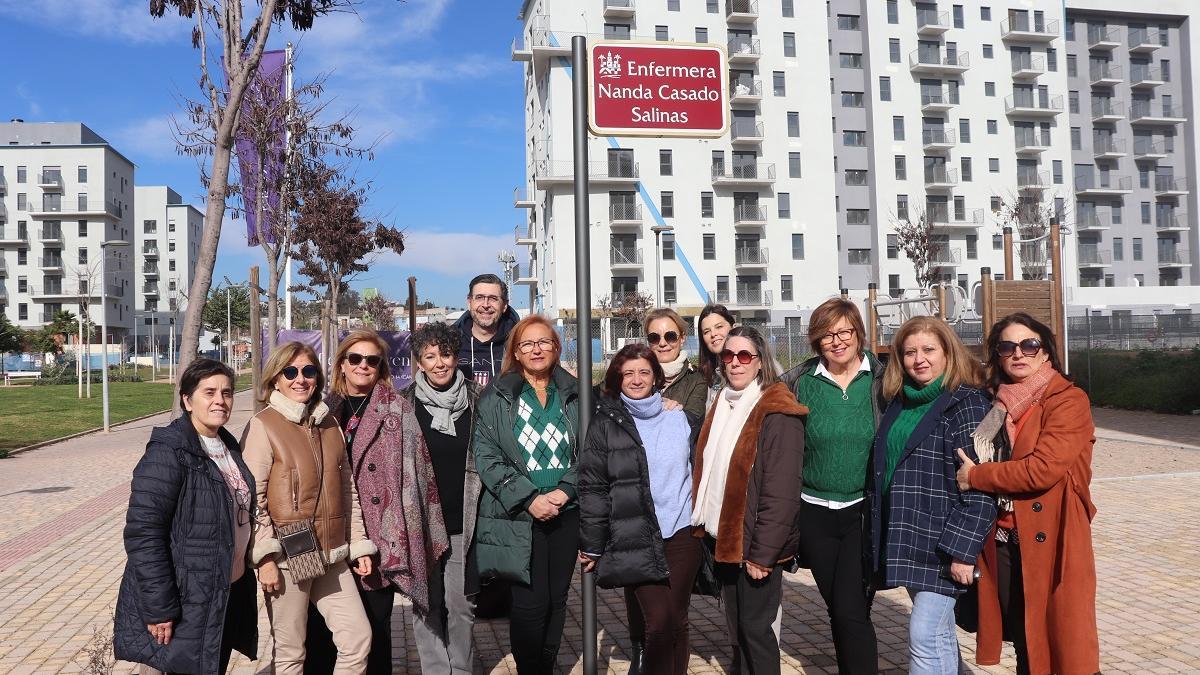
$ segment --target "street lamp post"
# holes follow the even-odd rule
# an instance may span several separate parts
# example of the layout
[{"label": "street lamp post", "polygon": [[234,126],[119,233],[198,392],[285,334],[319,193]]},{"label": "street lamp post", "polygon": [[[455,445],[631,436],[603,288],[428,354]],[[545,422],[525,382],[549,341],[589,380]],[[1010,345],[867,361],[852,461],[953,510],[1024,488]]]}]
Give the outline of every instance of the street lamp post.
[{"label": "street lamp post", "polygon": [[656,248],[655,261],[656,290],[655,303],[661,306],[666,304],[663,299],[662,292],[662,278],[661,271],[662,249],[662,237],[664,233],[673,232],[673,225],[653,225],[651,229],[655,234],[655,244]]},{"label": "street lamp post", "polygon": [[124,247],[130,245],[128,241],[120,240],[110,240],[101,242],[100,246],[101,250],[101,302],[102,306],[101,315],[102,365],[102,401],[103,431],[107,434],[110,430],[110,418],[109,395],[108,368],[107,315],[107,274],[106,270],[107,254],[106,249],[110,247]]}]

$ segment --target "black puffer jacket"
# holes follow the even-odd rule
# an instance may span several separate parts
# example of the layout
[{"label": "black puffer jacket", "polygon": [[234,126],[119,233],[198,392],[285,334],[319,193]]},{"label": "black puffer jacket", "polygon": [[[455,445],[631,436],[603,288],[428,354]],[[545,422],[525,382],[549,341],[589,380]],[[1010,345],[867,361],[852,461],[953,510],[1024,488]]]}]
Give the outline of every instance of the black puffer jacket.
[{"label": "black puffer jacket", "polygon": [[[257,637],[256,585],[250,569],[230,588],[234,542],[234,507],[227,485],[216,464],[208,458],[188,415],[183,415],[167,426],[154,429],[144,455],[134,469],[124,539],[128,560],[122,579],[115,612],[114,647],[116,658],[149,665],[165,672],[206,675],[219,673],[221,641],[224,633],[227,603],[233,603],[230,631],[233,649],[256,659]],[[254,479],[243,461],[236,439],[223,428],[220,433],[253,495]],[[174,621],[172,641],[167,645],[157,645],[146,625]]]},{"label": "black puffer jacket", "polygon": [[[599,399],[580,458],[578,486],[581,521],[581,551],[602,554],[596,566],[597,582],[601,587],[610,588],[663,580],[669,576],[661,530],[657,518],[651,491],[646,451],[632,417],[621,400],[605,396]],[[701,421],[688,414],[690,427],[689,448],[693,455]]]}]

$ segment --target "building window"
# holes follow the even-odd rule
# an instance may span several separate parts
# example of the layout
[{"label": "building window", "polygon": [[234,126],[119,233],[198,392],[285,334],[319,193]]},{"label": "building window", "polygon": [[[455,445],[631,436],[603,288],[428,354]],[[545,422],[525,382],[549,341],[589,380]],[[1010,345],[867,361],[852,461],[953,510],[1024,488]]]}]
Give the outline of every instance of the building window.
[{"label": "building window", "polygon": [[871,249],[848,249],[847,263],[853,265],[867,265],[871,264]]},{"label": "building window", "polygon": [[701,197],[700,201],[701,205],[701,217],[706,218],[710,218],[714,217],[714,201],[712,192],[701,192]]},{"label": "building window", "polygon": [[88,166],[78,166],[77,172],[77,182],[81,184],[85,184],[88,179]]},{"label": "building window", "polygon": [[959,143],[970,143],[970,126],[969,119],[959,119]]},{"label": "building window", "polygon": [[1003,240],[1003,235],[992,235],[992,246],[993,250],[998,251],[1003,250],[1004,243]]},{"label": "building window", "polygon": [[992,59],[994,54],[993,53],[993,44],[982,44],[982,52],[983,58],[988,59]]},{"label": "building window", "polygon": [[889,38],[889,50],[890,62],[895,63],[901,63],[901,51],[900,40],[897,38]]},{"label": "building window", "polygon": [[980,6],[980,17],[981,21],[991,21],[991,8],[987,6]]},{"label": "building window", "polygon": [[1000,170],[1000,164],[998,158],[989,158],[989,171],[992,173],[998,173]]},{"label": "building window", "polygon": [[865,141],[866,131],[843,130],[843,146],[862,147],[866,145]]},{"label": "building window", "polygon": [[23,184],[27,182],[27,166],[17,166],[16,175],[18,185],[19,184]]},{"label": "building window", "polygon": [[850,225],[864,225],[869,224],[869,219],[870,209],[846,209],[846,223]]},{"label": "building window", "polygon": [[675,276],[664,276],[663,283],[663,301],[667,304],[673,304],[677,302],[677,284]]},{"label": "building window", "polygon": [[841,103],[842,107],[855,108],[862,108],[864,103],[863,92],[847,91],[843,91],[841,94]]},{"label": "building window", "polygon": [[859,15],[849,15],[839,14],[837,17],[837,25],[839,30],[857,31],[861,29]]},{"label": "building window", "polygon": [[906,157],[903,155],[896,155],[894,158],[895,176],[896,180],[906,180]]},{"label": "building window", "polygon": [[839,63],[840,67],[850,69],[862,69],[862,53],[839,53]]},{"label": "building window", "polygon": [[859,169],[847,169],[845,172],[845,181],[846,185],[855,186],[863,186],[867,185],[867,170]]},{"label": "building window", "polygon": [[1050,48],[1046,48],[1046,56],[1047,68],[1049,72],[1058,72],[1057,61],[1057,50]]},{"label": "building window", "polygon": [[676,258],[675,253],[675,240],[673,232],[665,232],[661,234],[662,256],[662,260],[673,260]]},{"label": "building window", "polygon": [[1081,135],[1080,128],[1076,127],[1072,127],[1070,130],[1070,134],[1071,150],[1081,150]]},{"label": "building window", "polygon": [[960,29],[964,27],[964,16],[963,5],[952,5],[952,14],[953,26]]},{"label": "building window", "polygon": [[784,192],[779,192],[777,196],[778,217],[782,219],[786,219],[790,218],[790,193]]},{"label": "building window", "polygon": [[168,265],[169,265],[168,271],[175,271],[176,269],[176,260],[172,259],[168,261]]},{"label": "building window", "polygon": [[891,86],[891,81],[889,76],[879,76],[879,96],[881,101],[892,101]]},{"label": "building window", "polygon": [[785,73],[781,71],[773,71],[773,92],[775,96],[786,96]]},{"label": "building window", "polygon": [[169,221],[168,224],[168,232],[173,234],[176,230],[175,229],[175,222],[173,221]]},{"label": "building window", "polygon": [[1064,36],[1067,41],[1075,41],[1075,36],[1074,23],[1072,19],[1066,18],[1064,21]]},{"label": "building window", "polygon": [[781,301],[786,302],[793,302],[793,277],[790,275],[781,275]]},{"label": "building window", "polygon": [[1143,224],[1151,224],[1151,206],[1149,202],[1143,202],[1140,204],[1141,222]]},{"label": "building window", "polygon": [[718,6],[718,0],[706,0],[706,8],[708,13],[718,13],[719,9]]},{"label": "building window", "polygon": [[960,157],[961,179],[964,182],[972,182],[972,161],[970,157]]},{"label": "building window", "polygon": [[888,292],[891,297],[898,298],[902,295],[902,290],[900,286],[900,274],[888,274]]},{"label": "building window", "polygon": [[667,0],[667,7],[668,11],[680,11],[680,0]]},{"label": "building window", "polygon": [[788,162],[789,178],[802,178],[801,152],[788,152]]},{"label": "building window", "polygon": [[985,81],[984,86],[984,90],[985,96],[991,97],[995,97],[995,82]]},{"label": "building window", "polygon": [[703,252],[702,256],[704,260],[716,260],[715,243],[715,234],[704,234],[702,239],[703,243]]},{"label": "building window", "polygon": [[798,112],[787,112],[787,131],[789,137],[800,137],[800,129],[799,116]]},{"label": "building window", "polygon": [[1080,109],[1079,104],[1079,91],[1068,91],[1068,98],[1069,114],[1079,114]]},{"label": "building window", "polygon": [[783,51],[785,57],[796,57],[796,50],[795,33],[789,32],[783,32]]},{"label": "building window", "polygon": [[987,133],[990,135],[994,135],[998,134],[998,125],[997,120],[986,120]]},{"label": "building window", "polygon": [[1133,261],[1141,261],[1143,258],[1143,253],[1142,238],[1133,238],[1132,243]]},{"label": "building window", "polygon": [[1164,82],[1170,82],[1171,78],[1170,61],[1165,59],[1160,60],[1160,66],[1161,80]]},{"label": "building window", "polygon": [[1112,240],[1112,253],[1114,261],[1122,261],[1124,258],[1123,238],[1119,237],[1114,237]]},{"label": "building window", "polygon": [[804,234],[798,233],[792,233],[791,238],[792,260],[803,260],[805,257]]},{"label": "building window", "polygon": [[78,264],[83,265],[87,265],[88,261],[88,249],[82,247],[78,249]]},{"label": "building window", "polygon": [[86,237],[88,228],[88,221],[84,220],[78,220],[78,237]]},{"label": "building window", "polygon": [[1169,26],[1165,24],[1159,24],[1159,45],[1164,47],[1169,46]]},{"label": "building window", "polygon": [[977,242],[978,236],[974,234],[967,234],[965,238],[966,246],[966,257],[970,260],[974,260],[978,258],[978,251]]},{"label": "building window", "polygon": [[175,252],[176,248],[175,247],[176,245],[174,241],[169,241],[168,244],[168,252]]},{"label": "building window", "polygon": [[904,120],[903,116],[893,116],[893,135],[895,141],[901,141],[905,140],[905,135]]},{"label": "building window", "polygon": [[703,27],[695,27],[695,40],[697,43],[704,44],[708,42],[708,32],[707,28]]},{"label": "building window", "polygon": [[1116,225],[1122,224],[1122,206],[1120,202],[1111,203],[1111,224]]},{"label": "building window", "polygon": [[898,4],[897,0],[887,0],[886,4],[887,22],[889,24],[899,24],[898,15]]},{"label": "building window", "polygon": [[794,17],[794,0],[782,0],[781,12],[783,17]]},{"label": "building window", "polygon": [[659,153],[660,171],[660,175],[664,176],[668,176],[672,175],[672,150],[668,149],[661,149]]},{"label": "building window", "polygon": [[897,201],[896,216],[898,220],[905,221],[909,219],[908,200],[908,195],[897,195]]},{"label": "building window", "polygon": [[630,39],[630,25],[626,24],[614,24],[606,23],[604,26],[604,35],[605,39],[617,39],[626,40]]},{"label": "building window", "polygon": [[655,35],[657,41],[668,41],[669,37],[668,26],[662,25],[655,25]]},{"label": "building window", "polygon": [[17,251],[17,266],[24,266],[28,264],[28,249],[24,248],[19,248]]},{"label": "building window", "polygon": [[[1076,56],[1072,54],[1067,54],[1066,59],[1067,73],[1069,77],[1073,77],[1077,76],[1077,63]],[[1068,21],[1068,27],[1070,24]]]},{"label": "building window", "polygon": [[660,209],[661,215],[665,218],[670,218],[674,217],[673,200],[673,191],[662,191],[660,195]]},{"label": "building window", "polygon": [[1054,184],[1061,185],[1063,182],[1063,164],[1061,160],[1052,160],[1052,179]]},{"label": "building window", "polygon": [[28,321],[28,308],[27,304],[23,303],[18,303],[18,321]]},{"label": "building window", "polygon": [[22,211],[28,210],[28,206],[27,193],[17,193],[17,210]]},{"label": "building window", "polygon": [[898,236],[894,234],[888,234],[886,239],[887,243],[887,259],[898,259],[899,248],[898,247]]}]

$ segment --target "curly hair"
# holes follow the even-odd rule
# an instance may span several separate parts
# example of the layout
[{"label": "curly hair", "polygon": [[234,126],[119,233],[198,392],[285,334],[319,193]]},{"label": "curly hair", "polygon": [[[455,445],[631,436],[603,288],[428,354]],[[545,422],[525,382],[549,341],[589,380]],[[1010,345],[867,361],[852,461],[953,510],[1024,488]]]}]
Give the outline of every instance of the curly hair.
[{"label": "curly hair", "polygon": [[440,354],[458,355],[462,342],[461,333],[450,325],[442,322],[431,322],[420,325],[411,335],[410,344],[414,360],[419,360],[421,353],[429,346],[436,345]]}]

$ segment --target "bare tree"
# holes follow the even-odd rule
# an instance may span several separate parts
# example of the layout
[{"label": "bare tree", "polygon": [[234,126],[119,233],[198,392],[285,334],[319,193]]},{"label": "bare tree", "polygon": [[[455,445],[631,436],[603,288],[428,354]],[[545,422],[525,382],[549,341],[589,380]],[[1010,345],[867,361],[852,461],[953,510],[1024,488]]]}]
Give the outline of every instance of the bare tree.
[{"label": "bare tree", "polygon": [[[262,0],[258,1],[259,14],[248,21],[244,14],[244,3],[239,0],[149,0],[150,15],[161,18],[171,8],[181,17],[194,21],[190,42],[199,55],[199,84],[204,100],[184,110],[192,128],[176,124],[180,152],[197,158],[202,164],[201,175],[207,189],[206,212],[193,282],[188,295],[192,298],[206,298],[210,289],[228,193],[230,161],[246,91],[256,72],[273,26],[289,20],[296,30],[310,29],[315,19],[348,6],[352,0]],[[198,351],[201,326],[202,303],[188,303],[183,323],[179,366],[185,369]],[[220,63],[220,73],[210,73],[209,58]]]},{"label": "bare tree", "polygon": [[933,222],[923,210],[917,210],[915,223],[910,217],[892,220],[893,227],[896,231],[897,245],[909,260],[913,267],[916,282],[922,291],[928,291],[937,279],[934,266],[945,247],[934,236]]},{"label": "bare tree", "polygon": [[993,215],[1001,228],[1010,227],[1015,234],[1014,248],[1020,267],[1021,278],[1028,280],[1045,280],[1048,274],[1048,244],[1047,237],[1052,219],[1057,217],[1060,223],[1065,214],[1057,209],[1052,196],[1044,196],[1040,191],[1029,194],[1012,194],[1001,200],[999,210]]}]

